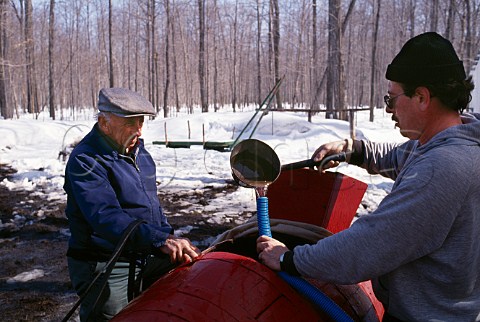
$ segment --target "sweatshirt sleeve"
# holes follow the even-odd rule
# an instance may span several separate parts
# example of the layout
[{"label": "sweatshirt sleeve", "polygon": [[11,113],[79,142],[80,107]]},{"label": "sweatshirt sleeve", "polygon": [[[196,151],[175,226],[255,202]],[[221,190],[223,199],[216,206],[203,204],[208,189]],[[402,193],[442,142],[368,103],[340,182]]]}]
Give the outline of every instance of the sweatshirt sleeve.
[{"label": "sweatshirt sleeve", "polygon": [[390,143],[376,143],[365,140],[361,140],[362,144],[363,162],[359,165],[367,170],[371,174],[378,174],[391,179],[395,180],[402,169],[411,152],[415,149],[417,142],[415,141],[408,141],[402,144]]},{"label": "sweatshirt sleeve", "polygon": [[449,233],[460,207],[459,198],[466,193],[455,171],[434,171],[436,162],[442,162],[438,155],[433,154],[428,158],[420,157],[413,165],[409,165],[408,170],[401,174],[390,194],[382,201],[376,211],[369,215],[361,217],[348,229],[321,240],[314,245],[298,246],[294,248],[294,264],[301,275],[330,282],[345,284],[356,283],[383,275],[402,265],[424,256],[440,248]]}]

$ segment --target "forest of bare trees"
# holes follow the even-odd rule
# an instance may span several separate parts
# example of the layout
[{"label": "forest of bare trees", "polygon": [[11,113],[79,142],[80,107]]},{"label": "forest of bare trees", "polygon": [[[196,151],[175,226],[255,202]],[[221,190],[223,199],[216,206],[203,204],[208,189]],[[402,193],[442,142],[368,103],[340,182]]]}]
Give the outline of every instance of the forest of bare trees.
[{"label": "forest of bare trees", "polygon": [[452,40],[468,72],[480,49],[480,0],[196,0],[0,0],[0,100],[1,116],[7,120],[28,112],[34,117],[45,111],[54,119],[73,119],[85,108],[90,109],[95,106],[99,89],[107,86],[126,87],[139,92],[152,101],[159,114],[168,117],[181,110],[191,112],[198,106],[204,112],[228,107],[238,111],[248,104],[259,104],[274,84],[284,77],[280,90],[276,94],[276,107],[324,110],[327,117],[342,117],[342,110],[367,106],[382,107],[382,98],[386,91],[385,68],[407,38],[426,31],[435,31]]}]

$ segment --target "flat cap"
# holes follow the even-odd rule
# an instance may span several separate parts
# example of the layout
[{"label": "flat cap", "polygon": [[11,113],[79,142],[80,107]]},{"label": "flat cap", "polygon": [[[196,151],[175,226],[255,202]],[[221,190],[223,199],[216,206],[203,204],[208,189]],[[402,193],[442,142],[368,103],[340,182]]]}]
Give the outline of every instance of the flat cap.
[{"label": "flat cap", "polygon": [[130,90],[123,88],[104,88],[99,91],[98,108],[100,112],[109,112],[121,117],[131,117],[138,116],[155,115],[155,110],[153,106],[149,101],[139,94]]}]

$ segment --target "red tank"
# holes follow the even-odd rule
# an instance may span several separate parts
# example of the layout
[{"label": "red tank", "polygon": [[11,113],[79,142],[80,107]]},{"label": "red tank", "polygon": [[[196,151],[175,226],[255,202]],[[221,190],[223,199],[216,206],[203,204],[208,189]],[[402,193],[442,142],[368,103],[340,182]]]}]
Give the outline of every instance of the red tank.
[{"label": "red tank", "polygon": [[[293,289],[274,272],[251,258],[227,252],[212,252],[203,256],[192,264],[179,267],[159,280],[132,302],[118,315],[111,321],[126,321],[258,321],[330,321],[328,316],[316,308]],[[379,321],[374,306],[360,285],[338,286],[330,284],[324,284],[310,280],[315,285],[332,298],[342,307],[344,311],[356,321]]]},{"label": "red tank", "polygon": [[[161,278],[132,302],[111,321],[117,322],[126,321],[307,321],[333,321],[327,315],[296,291],[273,271],[257,261],[255,242],[259,232],[254,221],[240,226],[224,233],[216,241],[212,250],[201,256],[192,263],[180,266]],[[366,184],[338,173],[320,175],[314,171],[306,175],[306,169],[283,172],[274,184],[269,188],[268,196],[270,200],[272,235],[291,248],[299,244],[312,243],[331,234],[326,228],[332,228],[336,232],[348,227],[354,216],[366,188]],[[364,282],[357,285],[336,285],[308,279],[308,281],[339,305],[354,321],[381,321],[383,314],[383,307],[374,296],[370,282]],[[290,203],[293,199],[297,205],[302,204],[302,212],[299,216],[296,207]]]}]

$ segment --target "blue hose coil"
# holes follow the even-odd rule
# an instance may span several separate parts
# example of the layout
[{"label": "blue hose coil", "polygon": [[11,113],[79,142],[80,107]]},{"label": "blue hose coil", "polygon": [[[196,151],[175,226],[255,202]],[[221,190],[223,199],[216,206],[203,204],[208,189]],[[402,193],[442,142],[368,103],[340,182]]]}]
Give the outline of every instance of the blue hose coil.
[{"label": "blue hose coil", "polygon": [[[315,287],[303,279],[295,276],[292,276],[285,272],[279,272],[279,276],[287,282],[291,286],[301,294],[307,298],[336,321],[343,322],[353,322],[353,319],[349,316],[332,300]],[[259,197],[257,200],[257,219],[259,234],[259,236],[266,235],[264,236],[272,237],[268,211],[268,197]]]},{"label": "blue hose coil", "polygon": [[260,236],[264,235],[269,237],[273,237],[272,236],[269,219],[268,206],[268,198],[266,197],[261,197],[257,198],[257,222]]},{"label": "blue hose coil", "polygon": [[279,272],[279,275],[291,286],[301,294],[307,298],[317,307],[321,309],[331,317],[334,321],[349,322],[353,322],[353,319],[344,312],[339,306],[323,293],[304,279],[294,276],[292,276],[285,272]]}]

